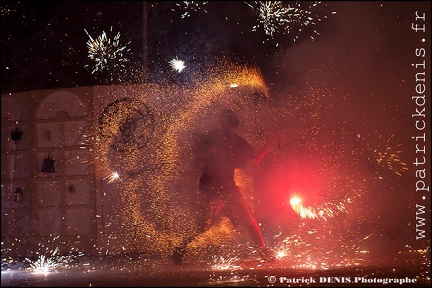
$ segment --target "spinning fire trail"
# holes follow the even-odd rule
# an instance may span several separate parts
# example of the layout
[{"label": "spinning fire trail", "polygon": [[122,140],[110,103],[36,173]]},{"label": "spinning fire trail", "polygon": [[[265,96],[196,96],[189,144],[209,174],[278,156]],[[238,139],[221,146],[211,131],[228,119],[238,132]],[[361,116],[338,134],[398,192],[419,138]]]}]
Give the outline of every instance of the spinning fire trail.
[{"label": "spinning fire trail", "polygon": [[[170,249],[169,244],[176,236],[171,234],[177,229],[194,230],[191,213],[184,207],[170,207],[177,202],[170,199],[181,196],[172,193],[172,185],[177,182],[195,161],[191,148],[190,131],[201,131],[205,129],[203,119],[208,119],[208,126],[221,107],[234,107],[247,122],[257,116],[253,110],[240,110],[254,105],[250,97],[257,92],[261,95],[265,95],[266,89],[262,76],[257,69],[244,66],[237,66],[222,59],[219,65],[210,69],[208,75],[200,78],[196,87],[191,89],[175,87],[165,87],[165,97],[161,100],[159,89],[152,90],[145,87],[143,91],[136,90],[131,94],[138,95],[133,99],[128,95],[121,95],[118,99],[111,102],[101,113],[100,119],[94,129],[96,135],[94,145],[95,158],[101,163],[112,184],[119,185],[126,210],[121,211],[137,241],[141,238],[153,238],[158,240],[151,242],[158,246],[150,248],[164,253],[166,249]],[[144,110],[151,111],[151,117],[144,115]],[[154,128],[140,131],[143,126]],[[239,91],[229,87],[234,83]],[[180,220],[183,227],[175,227]],[[159,231],[154,225],[165,227]],[[143,207],[140,203],[148,203],[148,207]],[[146,133],[152,135],[151,139],[146,137]],[[182,99],[176,95],[186,95]],[[189,203],[191,199],[183,199]],[[122,179],[121,183],[115,179]]]},{"label": "spinning fire trail", "polygon": [[[196,187],[190,186],[190,191],[176,192],[176,185],[187,177],[193,184],[195,160],[193,150],[193,132],[206,130],[214,127],[218,112],[223,107],[232,107],[245,125],[240,132],[256,147],[265,147],[257,162],[261,184],[256,189],[248,170],[236,172],[236,182],[243,190],[252,205],[260,193],[271,193],[273,202],[265,208],[265,203],[256,202],[255,213],[266,216],[275,204],[284,209],[285,225],[293,225],[299,220],[287,215],[289,204],[302,222],[296,227],[286,228],[294,235],[286,236],[283,228],[273,236],[274,246],[283,257],[301,257],[311,252],[313,257],[298,261],[297,265],[308,265],[326,267],[339,264],[340,260],[337,255],[350,255],[345,261],[360,264],[364,259],[365,253],[355,227],[358,223],[343,220],[353,211],[353,204],[359,205],[368,189],[364,181],[355,181],[362,177],[354,166],[365,156],[360,152],[348,167],[341,165],[346,154],[345,146],[330,137],[323,143],[319,133],[322,128],[319,122],[336,107],[331,99],[337,91],[329,89],[326,85],[318,85],[305,92],[308,96],[307,102],[291,98],[291,102],[276,108],[270,106],[265,83],[259,70],[223,59],[216,65],[208,68],[206,75],[193,75],[197,85],[188,88],[173,85],[152,87],[149,83],[120,93],[105,106],[101,107],[99,120],[94,128],[94,156],[107,180],[120,194],[117,210],[122,217],[124,233],[129,234],[136,250],[146,249],[168,255],[181,234],[190,233],[195,229],[193,202]],[[186,257],[210,259],[215,254],[236,251],[240,254],[250,249],[247,245],[236,245],[237,239],[243,237],[226,221],[222,221],[203,236],[195,241],[194,250]],[[332,229],[333,225],[344,226],[353,233],[334,234],[325,242],[334,257],[328,257],[310,249],[308,245],[321,239],[328,229]],[[323,220],[328,224],[318,227],[311,221]],[[267,139],[275,139],[273,145],[266,145]],[[341,243],[341,247],[331,247],[335,243]],[[228,257],[222,259],[235,259],[236,255]],[[324,144],[328,151],[321,151]]]},{"label": "spinning fire trail", "polygon": [[[30,9],[24,14],[18,5],[5,4],[2,13],[4,20],[18,18],[27,32],[17,38],[17,24],[5,29],[5,65],[5,90],[24,89],[23,79],[39,82],[35,87],[44,89],[55,82],[54,87],[77,87],[88,83],[74,64],[85,66],[89,78],[108,77],[100,83],[117,85],[94,88],[91,118],[92,126],[81,149],[91,148],[92,158],[67,159],[68,163],[87,162],[96,166],[96,222],[101,254],[153,252],[165,260],[180,236],[195,231],[195,205],[196,183],[199,176],[193,145],[194,134],[214,128],[219,110],[227,106],[237,113],[242,124],[239,133],[247,139],[257,151],[263,151],[255,163],[243,170],[236,171],[236,179],[256,215],[266,240],[277,253],[279,259],[288,258],[290,267],[327,270],[331,267],[348,267],[365,265],[372,256],[391,266],[405,252],[423,254],[430,252],[429,244],[419,249],[410,246],[409,231],[415,225],[409,215],[412,193],[406,193],[412,180],[404,157],[408,155],[406,133],[412,133],[404,122],[413,116],[404,110],[408,105],[406,87],[413,83],[406,71],[411,67],[409,44],[401,36],[412,32],[408,24],[416,9],[430,6],[417,3],[414,8],[403,4],[334,2],[339,14],[325,25],[317,25],[327,17],[319,15],[332,8],[323,2],[247,1],[231,7],[243,7],[242,13],[234,9],[220,9],[212,1],[181,1],[177,2],[148,2],[149,38],[149,72],[131,62],[141,57],[130,57],[131,47],[138,47],[137,42],[143,42],[134,24],[142,25],[141,15],[124,8],[110,13],[104,7],[82,10],[80,17],[58,13],[50,20]],[[223,217],[211,230],[195,241],[185,261],[209,261],[215,269],[232,269],[240,266],[239,261],[253,259],[254,251],[244,233]],[[214,62],[212,58],[222,47],[259,63],[274,78],[267,82],[259,69],[224,59]],[[34,271],[43,273],[68,259],[40,248],[30,265]],[[233,24],[219,37],[206,38],[206,32]],[[41,44],[31,49],[34,54],[27,55],[27,40]],[[53,38],[67,45],[47,49]],[[63,63],[58,70],[38,64]],[[24,151],[18,149],[10,152],[7,160]],[[64,38],[63,22],[71,28]],[[271,50],[265,41],[278,42]],[[244,38],[252,30],[257,37]],[[200,61],[213,64],[194,67]],[[206,25],[193,25],[215,18]],[[413,266],[407,259],[402,265]],[[89,40],[77,41],[79,35]],[[9,175],[20,171],[12,168]],[[76,58],[85,49],[81,60]]]},{"label": "spinning fire trail", "polygon": [[[104,189],[111,190],[112,203],[120,203],[117,208],[123,233],[130,235],[135,250],[149,250],[168,255],[181,234],[190,233],[195,229],[193,202],[197,179],[192,134],[212,129],[220,109],[229,107],[236,112],[244,125],[239,132],[258,150],[265,147],[258,159],[256,167],[236,172],[236,182],[243,190],[256,213],[265,219],[281,223],[279,232],[263,226],[264,232],[273,235],[274,246],[287,256],[300,258],[313,252],[313,258],[305,258],[310,265],[326,266],[341,263],[337,255],[350,256],[346,262],[361,263],[367,250],[361,247],[371,234],[360,235],[358,227],[369,221],[353,207],[367,204],[364,197],[372,188],[369,180],[381,177],[377,168],[392,169],[400,176],[405,169],[397,150],[393,153],[391,148],[380,145],[384,139],[363,134],[340,123],[330,128],[331,115],[337,114],[346,98],[335,88],[322,83],[308,83],[308,88],[295,95],[284,95],[284,100],[273,106],[265,80],[258,69],[232,62],[226,57],[212,65],[197,68],[182,60],[170,57],[169,64],[173,70],[193,79],[188,87],[165,82],[157,84],[147,83],[129,88],[115,95],[100,95],[101,106],[95,113],[99,117],[92,132],[94,158],[106,181]],[[273,36],[276,31],[275,23],[280,23],[279,28],[290,34],[293,28],[314,25],[310,10],[317,8],[318,2],[309,8],[285,7],[283,3],[266,3],[259,11],[268,21],[264,22],[267,35]],[[236,246],[235,241],[242,236],[225,220],[201,238],[197,239],[190,257],[210,257],[214,252],[209,245],[218,249],[235,251],[248,250],[246,245]],[[334,255],[334,259],[317,251],[311,251],[309,245],[318,242]],[[345,227],[348,232],[343,235],[330,232],[336,227]],[[265,146],[267,139],[276,139],[272,146]],[[372,173],[368,170],[371,163],[378,165]],[[253,168],[258,171],[256,180],[252,180]],[[249,7],[255,9],[256,2]],[[186,186],[182,181],[190,182]]]}]

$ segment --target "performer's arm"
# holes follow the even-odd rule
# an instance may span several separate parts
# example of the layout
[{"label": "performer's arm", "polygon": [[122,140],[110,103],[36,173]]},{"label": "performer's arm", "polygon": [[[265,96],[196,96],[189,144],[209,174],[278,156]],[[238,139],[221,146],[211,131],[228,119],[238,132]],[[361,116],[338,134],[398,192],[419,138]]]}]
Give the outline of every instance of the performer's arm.
[{"label": "performer's arm", "polygon": [[274,136],[276,137],[269,138],[263,148],[261,153],[259,155],[255,160],[255,163],[258,164],[260,163],[262,159],[263,159],[270,149],[276,142],[277,144],[278,136]]}]

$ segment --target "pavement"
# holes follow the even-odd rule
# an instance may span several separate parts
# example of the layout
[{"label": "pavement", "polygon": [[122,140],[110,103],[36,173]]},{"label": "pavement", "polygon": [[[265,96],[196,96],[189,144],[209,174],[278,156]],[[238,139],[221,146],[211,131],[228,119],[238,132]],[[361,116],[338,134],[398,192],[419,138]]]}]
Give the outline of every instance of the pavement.
[{"label": "pavement", "polygon": [[122,258],[113,258],[81,259],[72,264],[58,261],[57,266],[50,262],[49,269],[43,271],[42,262],[48,263],[47,259],[31,265],[24,265],[17,262],[13,265],[2,265],[1,287],[149,287],[229,287],[233,286],[250,287],[298,287],[302,286],[323,287],[377,287],[381,286],[390,287],[430,287],[430,267],[425,267],[413,265],[384,265],[380,264],[370,265],[319,268],[309,267],[293,267],[290,260],[278,259],[270,264],[259,261],[237,261],[235,265],[217,266],[213,263],[201,262],[187,262],[180,265],[175,265],[159,259],[153,259],[142,256],[129,256]]}]

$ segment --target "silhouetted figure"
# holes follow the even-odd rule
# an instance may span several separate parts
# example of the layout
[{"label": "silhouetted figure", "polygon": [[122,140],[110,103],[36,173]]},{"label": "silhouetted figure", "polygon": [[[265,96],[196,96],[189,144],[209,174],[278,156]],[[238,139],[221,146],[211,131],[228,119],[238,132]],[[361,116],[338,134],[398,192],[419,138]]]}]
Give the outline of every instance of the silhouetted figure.
[{"label": "silhouetted figure", "polygon": [[202,165],[202,174],[199,180],[199,193],[201,209],[200,217],[198,220],[198,230],[196,234],[186,238],[175,248],[171,258],[172,262],[178,265],[182,263],[182,257],[188,244],[200,234],[206,232],[211,226],[216,216],[221,214],[229,218],[233,225],[244,225],[247,229],[252,239],[256,244],[262,258],[266,261],[274,261],[275,257],[272,251],[266,247],[262,235],[260,228],[246,200],[241,192],[240,187],[236,186],[234,178],[235,169],[240,169],[245,167],[249,162],[254,160],[254,151],[248,142],[237,134],[234,130],[239,126],[238,118],[232,110],[226,109],[220,114],[220,128],[209,132],[201,139],[198,151],[200,162]]}]

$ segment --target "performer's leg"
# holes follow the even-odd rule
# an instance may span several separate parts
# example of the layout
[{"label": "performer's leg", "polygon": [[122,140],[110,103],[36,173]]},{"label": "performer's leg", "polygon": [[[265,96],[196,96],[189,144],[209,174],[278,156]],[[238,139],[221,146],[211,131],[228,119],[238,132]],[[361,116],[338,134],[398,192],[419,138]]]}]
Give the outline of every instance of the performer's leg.
[{"label": "performer's leg", "polygon": [[176,264],[180,265],[187,246],[190,243],[199,235],[205,232],[210,228],[213,223],[215,217],[220,211],[222,207],[223,202],[215,197],[214,198],[215,193],[209,193],[210,191],[200,191],[200,199],[198,202],[198,208],[197,229],[191,234],[183,238],[182,242],[177,246],[176,246],[172,255],[171,256],[171,261]]},{"label": "performer's leg", "polygon": [[249,234],[256,245],[260,246],[264,246],[264,242],[260,227],[259,226],[246,200],[241,192],[240,188],[236,188],[238,189],[232,193],[232,198],[227,202],[229,217],[232,223],[236,226],[243,225],[247,229]]},{"label": "performer's leg", "polygon": [[269,250],[265,245],[261,230],[246,200],[241,192],[239,187],[232,195],[232,201],[227,203],[229,206],[229,217],[233,224],[237,226],[244,225],[248,231],[250,236],[257,246],[261,256],[264,260],[269,262],[274,261],[275,257],[272,251]]},{"label": "performer's leg", "polygon": [[210,229],[213,223],[216,216],[220,211],[222,207],[223,202],[212,195],[212,194],[204,192],[201,196],[201,198],[198,202],[199,207],[198,209],[197,224],[197,228],[194,233],[184,238],[180,245],[177,246],[183,249],[199,235],[205,232]]}]

